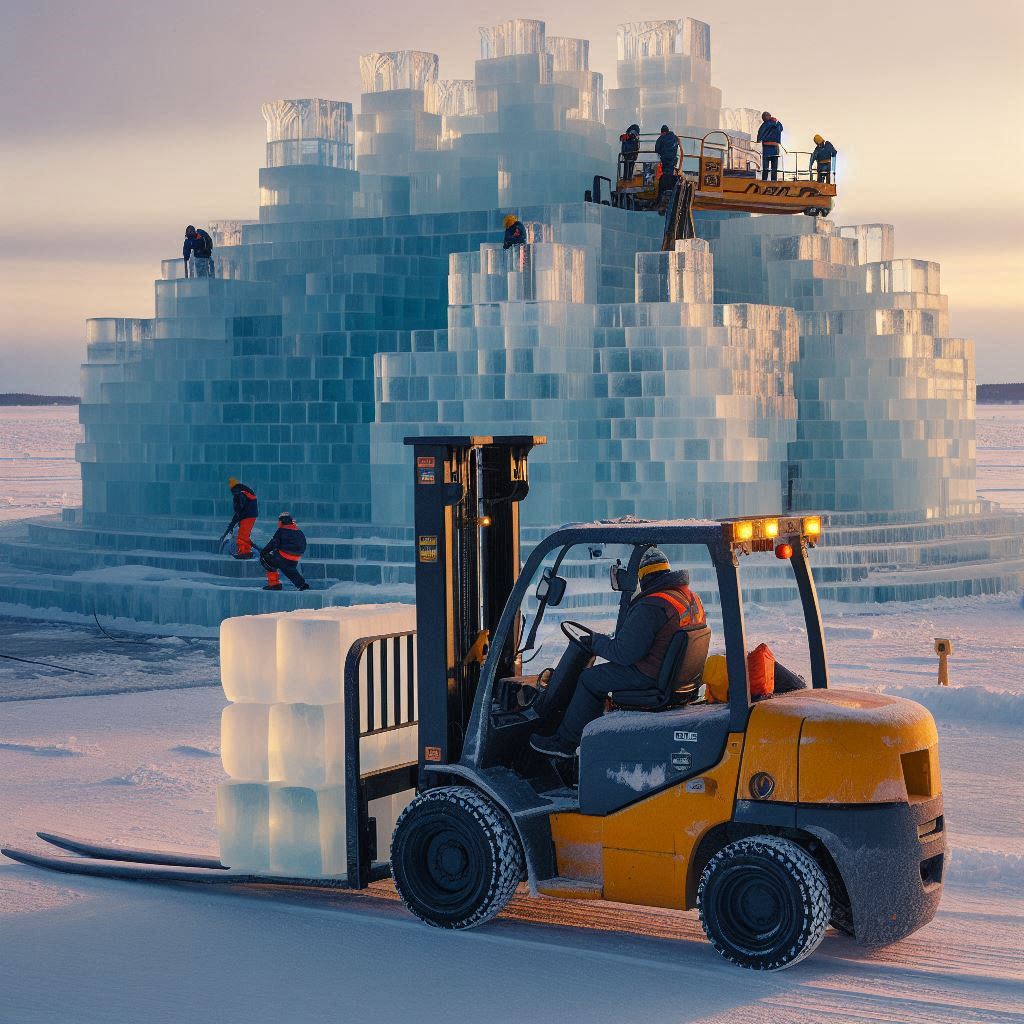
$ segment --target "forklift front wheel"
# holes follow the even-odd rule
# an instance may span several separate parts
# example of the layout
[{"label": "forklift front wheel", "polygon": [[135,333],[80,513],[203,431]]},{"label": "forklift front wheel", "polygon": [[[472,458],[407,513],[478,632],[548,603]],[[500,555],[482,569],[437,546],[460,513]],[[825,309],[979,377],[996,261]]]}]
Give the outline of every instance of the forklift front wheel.
[{"label": "forklift front wheel", "polygon": [[506,907],[524,875],[523,853],[513,825],[504,813],[480,792],[468,787],[444,787],[425,791],[413,800],[398,819],[392,843],[391,858],[394,881],[400,897],[414,915],[431,926],[452,929],[466,929],[485,923]]},{"label": "forklift front wheel", "polygon": [[830,920],[831,902],[827,878],[818,863],[798,845],[780,837],[765,835],[745,838],[729,844],[712,857],[702,873],[697,894],[700,922],[713,947],[729,962],[755,970],[777,970],[794,965],[812,953],[820,943]]}]

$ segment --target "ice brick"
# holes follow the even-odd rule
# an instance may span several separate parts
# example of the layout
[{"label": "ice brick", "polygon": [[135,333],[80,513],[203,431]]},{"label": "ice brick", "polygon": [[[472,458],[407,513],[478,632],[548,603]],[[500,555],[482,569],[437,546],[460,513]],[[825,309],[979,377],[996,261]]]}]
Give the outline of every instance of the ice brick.
[{"label": "ice brick", "polygon": [[315,612],[288,615],[279,620],[277,636],[277,660],[278,696],[281,701],[326,705],[343,700],[344,667],[348,653],[355,641],[364,637],[415,629],[415,609],[410,605],[388,604],[328,608]]},{"label": "ice brick", "polygon": [[277,683],[276,651],[277,622],[281,617],[280,613],[260,615],[238,616],[226,619],[221,623],[220,640],[221,679],[225,694],[231,702],[271,703],[275,700]]},{"label": "ice brick", "polygon": [[343,705],[339,703],[326,705],[316,705],[297,703],[279,703],[270,708],[269,747],[269,766],[271,778],[302,786],[320,786],[343,783],[345,742]]},{"label": "ice brick", "polygon": [[343,786],[309,787],[275,784],[270,791],[270,863],[273,874],[299,878],[335,877],[347,873],[345,791]]},{"label": "ice brick", "polygon": [[362,738],[360,742],[360,770],[363,774],[377,771],[417,760],[418,754],[417,746],[418,728],[415,724],[373,733]]},{"label": "ice brick", "polygon": [[415,795],[415,790],[408,790],[401,793],[371,801],[368,805],[368,815],[376,819],[377,853],[377,859],[385,860],[390,858],[390,847],[395,825],[399,816]]},{"label": "ice brick", "polygon": [[220,843],[220,860],[227,866],[237,870],[264,874],[270,868],[270,788],[269,784],[231,781],[220,785],[217,791],[217,814]]},{"label": "ice brick", "polygon": [[221,754],[223,766],[228,775],[237,780],[270,781],[271,777],[269,767],[269,719],[271,708],[268,704],[239,703],[230,705],[223,710],[221,718]]}]

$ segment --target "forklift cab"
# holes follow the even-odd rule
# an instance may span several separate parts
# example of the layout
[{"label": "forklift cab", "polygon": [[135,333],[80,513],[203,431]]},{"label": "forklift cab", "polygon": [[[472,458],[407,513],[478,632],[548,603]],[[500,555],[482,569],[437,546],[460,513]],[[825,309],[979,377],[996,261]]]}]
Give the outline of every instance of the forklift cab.
[{"label": "forklift cab", "polygon": [[[543,437],[407,438],[415,449],[416,573],[420,757],[416,797],[397,821],[390,860],[398,893],[412,913],[433,927],[470,928],[497,915],[525,879],[533,894],[699,910],[706,935],[725,958],[741,966],[772,970],[792,965],[815,949],[829,923],[871,946],[889,943],[919,928],[934,916],[941,892],[945,842],[935,725],[927,710],[908,700],[854,689],[831,690],[817,595],[807,557],[823,532],[819,515],[658,522],[628,519],[565,526],[538,540],[520,573],[518,504],[528,495],[527,457]],[[532,734],[554,728],[591,656],[577,643],[580,628],[612,633],[625,619],[644,552],[651,547],[704,552],[705,585],[717,584],[717,615],[710,630],[693,630],[679,644],[647,707],[613,709],[584,728],[577,760],[556,762],[530,749]],[[791,566],[802,611],[810,688],[754,703],[750,691],[739,564],[746,556],[779,558]],[[618,603],[601,622],[599,601],[586,626],[561,619],[593,596],[592,575],[580,565],[606,558]],[[705,657],[712,644],[722,647],[727,668],[727,701],[712,705],[696,699]],[[555,659],[552,639],[561,637],[565,647]]]}]

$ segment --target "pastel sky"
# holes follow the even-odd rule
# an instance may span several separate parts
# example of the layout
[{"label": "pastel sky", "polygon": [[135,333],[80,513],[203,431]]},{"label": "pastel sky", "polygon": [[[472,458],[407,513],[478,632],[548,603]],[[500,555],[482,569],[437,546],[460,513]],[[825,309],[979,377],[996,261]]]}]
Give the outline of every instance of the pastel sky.
[{"label": "pastel sky", "polygon": [[[396,0],[380,5],[331,1],[156,3],[140,0],[0,0],[0,96],[4,97],[0,160],[0,391],[77,392],[87,316],[151,316],[159,259],[179,255],[183,225],[221,218],[254,218],[265,137],[259,106],[266,99],[318,96],[359,102],[358,54],[411,47],[439,53],[442,77],[471,77],[479,48],[478,26],[518,16],[545,19],[549,33],[590,38],[592,66],[614,87],[616,7],[573,0],[501,3],[490,0]],[[784,122],[788,145],[799,149],[817,131],[839,147],[843,177],[835,217],[841,223],[886,221],[896,224],[897,255],[940,261],[943,291],[950,296],[953,334],[977,340],[979,382],[1024,381],[1024,202],[1021,198],[1024,12],[1022,0],[859,0],[855,3],[694,2],[680,6],[642,1],[628,5],[630,20],[691,16],[712,24],[713,82],[723,90],[725,105],[770,108]]]}]

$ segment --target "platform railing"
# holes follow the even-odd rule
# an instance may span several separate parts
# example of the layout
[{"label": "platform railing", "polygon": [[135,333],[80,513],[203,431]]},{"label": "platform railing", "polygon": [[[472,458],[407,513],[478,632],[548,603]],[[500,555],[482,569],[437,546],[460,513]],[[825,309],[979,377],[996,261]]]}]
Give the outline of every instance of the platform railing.
[{"label": "platform railing", "polygon": [[347,865],[347,877],[350,888],[365,889],[371,881],[389,876],[390,872],[385,856],[378,861],[375,834],[368,808],[371,801],[417,788],[418,760],[365,774],[361,774],[360,739],[418,724],[418,696],[415,655],[415,630],[360,638],[349,649],[344,666],[345,778]]}]

